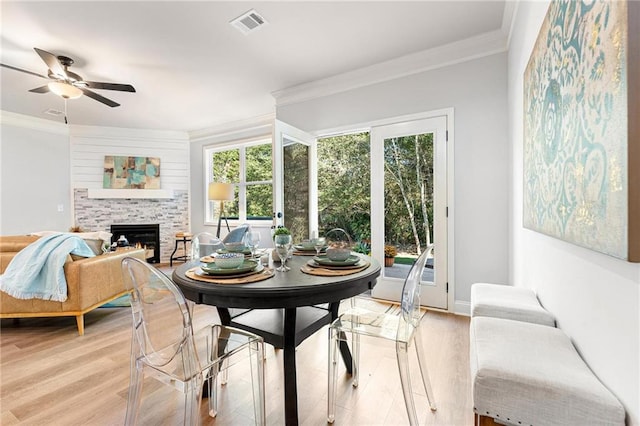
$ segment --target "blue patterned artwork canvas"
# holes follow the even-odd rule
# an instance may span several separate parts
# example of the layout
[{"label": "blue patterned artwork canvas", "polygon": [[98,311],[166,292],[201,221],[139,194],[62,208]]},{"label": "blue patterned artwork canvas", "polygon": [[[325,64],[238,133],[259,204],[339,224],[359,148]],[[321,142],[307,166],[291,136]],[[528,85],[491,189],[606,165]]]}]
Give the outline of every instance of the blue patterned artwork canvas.
[{"label": "blue patterned artwork canvas", "polygon": [[552,1],[534,47],[524,75],[524,227],[591,249],[624,259],[629,259],[629,236],[628,81],[628,18],[627,1]]},{"label": "blue patterned artwork canvas", "polygon": [[160,159],[155,157],[114,156],[105,156],[104,165],[103,184],[103,188],[114,189],[160,189]]}]

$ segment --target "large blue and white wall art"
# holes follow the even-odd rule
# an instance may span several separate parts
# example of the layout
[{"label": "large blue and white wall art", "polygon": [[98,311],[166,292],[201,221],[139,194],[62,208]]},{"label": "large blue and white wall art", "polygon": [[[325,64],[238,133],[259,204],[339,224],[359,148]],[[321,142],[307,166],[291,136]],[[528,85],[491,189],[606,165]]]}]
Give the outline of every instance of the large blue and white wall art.
[{"label": "large blue and white wall art", "polygon": [[622,1],[552,1],[533,49],[524,77],[524,227],[597,251],[631,261],[640,261],[640,209],[640,192],[638,150],[638,128],[632,120],[640,121],[640,116],[633,117],[631,111],[637,111],[638,97],[636,80],[640,78],[638,72],[638,42],[630,39],[630,31],[638,28],[636,5]]}]

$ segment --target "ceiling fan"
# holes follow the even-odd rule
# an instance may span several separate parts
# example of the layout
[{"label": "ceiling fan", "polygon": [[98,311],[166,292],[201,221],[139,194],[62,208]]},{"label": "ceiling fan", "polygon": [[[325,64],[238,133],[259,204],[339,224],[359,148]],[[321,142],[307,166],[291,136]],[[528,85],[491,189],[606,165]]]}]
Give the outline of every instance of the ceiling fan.
[{"label": "ceiling fan", "polygon": [[0,66],[33,75],[43,78],[53,80],[46,85],[29,90],[34,93],[43,93],[52,92],[65,99],[74,99],[79,97],[85,95],[110,107],[118,107],[120,104],[97,93],[88,89],[96,89],[111,90],[129,92],[135,92],[135,88],[129,84],[121,84],[89,81],[85,80],[79,75],[67,69],[74,63],[74,60],[65,56],[58,56],[38,48],[33,48],[35,50],[48,67],[48,71],[47,76],[15,67],[0,63]]}]

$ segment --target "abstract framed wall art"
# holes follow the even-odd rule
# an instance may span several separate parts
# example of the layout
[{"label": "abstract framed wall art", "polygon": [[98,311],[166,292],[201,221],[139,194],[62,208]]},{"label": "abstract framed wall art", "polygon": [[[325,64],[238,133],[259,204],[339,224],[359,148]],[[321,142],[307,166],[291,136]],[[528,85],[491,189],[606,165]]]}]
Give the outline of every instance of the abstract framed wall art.
[{"label": "abstract framed wall art", "polygon": [[110,189],[160,189],[160,159],[155,157],[114,156],[105,156],[104,163],[103,188]]},{"label": "abstract framed wall art", "polygon": [[629,261],[640,262],[640,2],[612,1],[572,1],[551,1],[524,74],[524,150],[523,225],[527,228],[600,252]]}]

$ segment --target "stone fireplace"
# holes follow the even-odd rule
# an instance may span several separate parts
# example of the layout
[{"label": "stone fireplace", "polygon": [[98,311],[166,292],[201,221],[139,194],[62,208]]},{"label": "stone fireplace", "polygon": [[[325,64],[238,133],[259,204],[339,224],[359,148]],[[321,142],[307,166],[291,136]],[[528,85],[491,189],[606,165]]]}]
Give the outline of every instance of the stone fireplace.
[{"label": "stone fireplace", "polygon": [[114,233],[113,237],[117,239],[121,235],[111,231],[111,225],[133,225],[158,224],[159,232],[159,262],[168,262],[175,245],[175,233],[189,230],[188,199],[188,191],[174,190],[174,197],[170,199],[124,198],[89,198],[87,188],[75,188],[74,195],[75,225],[87,231],[97,231],[101,230]]}]

